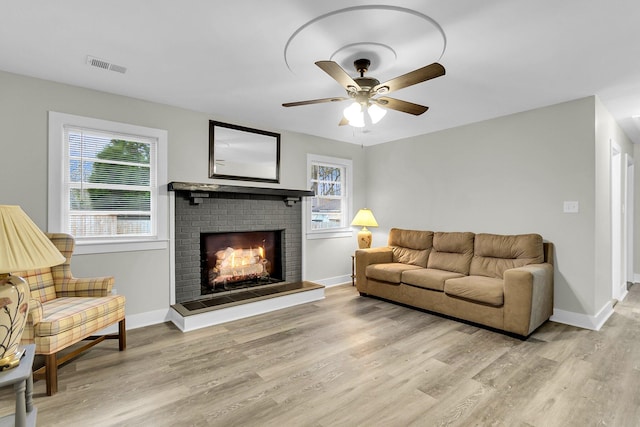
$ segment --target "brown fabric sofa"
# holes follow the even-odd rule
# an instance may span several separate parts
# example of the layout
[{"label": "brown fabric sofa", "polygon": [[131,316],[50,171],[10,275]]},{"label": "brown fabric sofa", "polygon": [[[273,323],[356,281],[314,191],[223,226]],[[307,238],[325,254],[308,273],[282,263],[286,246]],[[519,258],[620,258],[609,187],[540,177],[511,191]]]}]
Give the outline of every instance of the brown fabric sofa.
[{"label": "brown fabric sofa", "polygon": [[528,336],[551,316],[553,309],[553,244],[544,241],[539,234],[510,235],[478,234],[467,232],[439,232],[396,229],[390,229],[387,247],[356,250],[356,286],[361,295],[370,295],[476,323],[522,336]]}]

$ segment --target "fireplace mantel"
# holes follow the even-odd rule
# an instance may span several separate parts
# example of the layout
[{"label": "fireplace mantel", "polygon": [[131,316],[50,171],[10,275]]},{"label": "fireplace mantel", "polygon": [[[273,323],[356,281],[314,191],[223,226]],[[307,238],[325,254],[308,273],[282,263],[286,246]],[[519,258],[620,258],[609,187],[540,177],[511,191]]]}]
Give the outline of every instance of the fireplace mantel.
[{"label": "fireplace mantel", "polygon": [[224,185],[208,183],[170,182],[168,185],[168,191],[182,192],[189,193],[188,196],[194,204],[199,204],[202,198],[208,198],[210,193],[228,193],[243,194],[262,195],[281,196],[287,205],[301,200],[302,197],[310,197],[315,195],[313,191],[309,190],[301,190],[278,188],[252,187]]}]

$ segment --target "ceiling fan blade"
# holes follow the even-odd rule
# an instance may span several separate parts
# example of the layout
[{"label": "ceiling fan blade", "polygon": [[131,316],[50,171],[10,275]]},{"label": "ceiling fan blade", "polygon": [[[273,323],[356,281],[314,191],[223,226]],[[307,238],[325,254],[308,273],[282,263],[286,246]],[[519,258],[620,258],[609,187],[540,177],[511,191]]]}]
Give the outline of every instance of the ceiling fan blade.
[{"label": "ceiling fan blade", "polygon": [[349,124],[349,121],[343,116],[341,120],[338,125],[339,126],[344,126]]},{"label": "ceiling fan blade", "polygon": [[445,74],[445,69],[440,63],[433,63],[428,65],[387,81],[376,86],[372,89],[372,93],[375,93],[379,91],[380,94],[385,94],[438,77]]},{"label": "ceiling fan blade", "polygon": [[429,107],[417,104],[388,97],[380,97],[372,100],[382,107],[395,110],[402,112],[411,114],[418,115],[422,114],[427,111]]},{"label": "ceiling fan blade", "polygon": [[349,99],[350,98],[342,97],[333,97],[331,98],[326,98],[318,99],[303,101],[293,102],[287,103],[283,103],[282,106],[287,107],[315,104],[329,102],[337,102]]},{"label": "ceiling fan blade", "polygon": [[348,75],[346,71],[333,61],[324,60],[315,62],[316,65],[328,74],[349,92],[352,92],[361,90],[360,86],[354,81],[352,77]]}]

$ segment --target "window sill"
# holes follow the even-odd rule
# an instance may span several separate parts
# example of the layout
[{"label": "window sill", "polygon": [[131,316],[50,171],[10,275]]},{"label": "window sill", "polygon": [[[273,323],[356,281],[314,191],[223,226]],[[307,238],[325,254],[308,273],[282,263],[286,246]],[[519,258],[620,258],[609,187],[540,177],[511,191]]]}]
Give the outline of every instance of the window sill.
[{"label": "window sill", "polygon": [[307,232],[306,237],[309,240],[317,239],[338,238],[344,238],[353,236],[353,230],[333,230],[331,231],[325,231]]},{"label": "window sill", "polygon": [[79,255],[86,254],[111,253],[120,252],[142,251],[168,249],[168,240],[154,240],[152,241],[84,241],[86,242],[76,241],[76,245],[74,253]]}]

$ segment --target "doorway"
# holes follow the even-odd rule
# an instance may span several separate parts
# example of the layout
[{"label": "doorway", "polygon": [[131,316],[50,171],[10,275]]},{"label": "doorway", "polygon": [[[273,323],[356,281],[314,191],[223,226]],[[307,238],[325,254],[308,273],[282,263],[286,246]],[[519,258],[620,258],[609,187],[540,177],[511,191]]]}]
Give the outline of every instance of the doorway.
[{"label": "doorway", "polygon": [[624,239],[623,226],[623,214],[624,210],[623,206],[622,189],[622,155],[620,146],[611,139],[611,163],[610,167],[611,197],[611,258],[612,298],[621,301],[626,294],[626,271],[625,267],[626,261],[623,256],[623,243]]},{"label": "doorway", "polygon": [[634,159],[629,154],[625,154],[625,163],[626,167],[625,180],[625,221],[626,229],[624,234],[626,241],[626,257],[626,273],[625,282],[630,283],[634,283],[634,214],[635,216],[634,207],[635,200],[634,197],[635,192],[634,181],[635,177],[634,172]]}]

